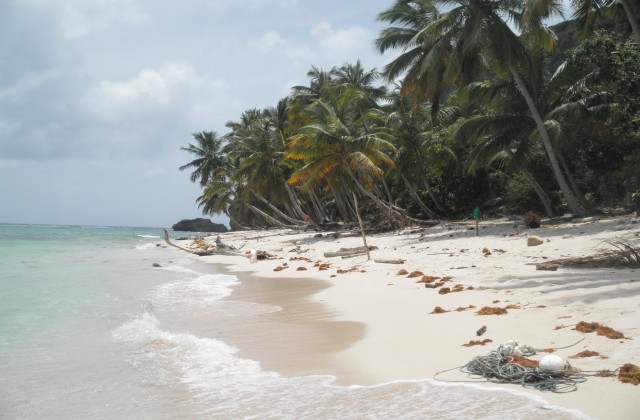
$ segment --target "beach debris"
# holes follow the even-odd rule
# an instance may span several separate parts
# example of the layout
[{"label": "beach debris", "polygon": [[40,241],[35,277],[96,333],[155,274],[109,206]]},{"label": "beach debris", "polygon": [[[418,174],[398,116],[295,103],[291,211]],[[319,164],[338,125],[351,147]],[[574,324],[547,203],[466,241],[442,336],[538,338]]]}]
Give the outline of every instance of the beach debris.
[{"label": "beach debris", "polygon": [[377,263],[396,264],[405,264],[403,263],[407,260],[401,259],[374,259],[374,262]]},{"label": "beach debris", "polygon": [[297,261],[312,262],[312,260],[306,257],[291,257],[290,256],[289,261]]},{"label": "beach debris", "polygon": [[430,314],[437,314],[446,313],[450,311],[446,310],[439,306],[436,306]]},{"label": "beach debris", "polygon": [[501,315],[509,313],[506,309],[498,307],[489,307],[485,306],[475,313],[478,315]]},{"label": "beach debris", "polygon": [[336,273],[339,274],[344,274],[354,272],[366,272],[363,270],[361,270],[358,266],[354,266],[349,269],[338,269]]},{"label": "beach debris", "polygon": [[323,256],[328,258],[332,257],[336,257],[353,256],[368,254],[366,252],[378,249],[376,246],[369,246],[366,248],[363,246],[359,247],[349,248],[341,248],[337,251],[333,252],[325,252]]},{"label": "beach debris", "polygon": [[313,267],[317,267],[319,271],[324,271],[328,270],[331,266],[331,264],[330,263],[326,263],[316,262]]},{"label": "beach debris", "polygon": [[489,249],[490,248],[485,247],[482,249],[482,253],[486,256],[487,255],[491,255],[491,253]]},{"label": "beach debris", "polygon": [[467,343],[466,344],[462,344],[462,346],[467,347],[475,346],[478,345],[483,346],[489,343],[494,341],[490,339],[485,339],[480,341],[478,340],[471,340]]},{"label": "beach debris", "polygon": [[479,336],[483,335],[486,332],[487,328],[486,326],[482,326],[481,328],[476,331],[476,335]]},{"label": "beach debris", "polygon": [[629,383],[635,385],[640,385],[640,367],[633,364],[627,363],[620,368],[618,377],[621,382],[625,383]]},{"label": "beach debris", "polygon": [[535,229],[540,227],[541,223],[541,219],[539,214],[533,211],[528,211],[523,217],[523,221],[526,226],[532,229]]},{"label": "beach debris", "polygon": [[251,249],[249,259],[250,259],[250,263],[256,263],[258,259],[257,256],[257,250],[255,249]]},{"label": "beach debris", "polygon": [[599,352],[587,350],[578,353],[572,356],[569,356],[569,358],[573,359],[590,357],[599,356],[601,357],[599,358],[606,358],[606,356],[602,356]]},{"label": "beach debris", "polygon": [[542,357],[539,362],[538,366],[540,370],[556,372],[561,372],[565,370],[567,363],[564,359],[559,356],[553,354],[549,354]]},{"label": "beach debris", "polygon": [[401,269],[395,274],[398,275],[405,275],[409,273],[406,269]]},{"label": "beach debris", "polygon": [[536,236],[528,236],[527,239],[527,246],[537,246],[543,244],[544,242],[542,239]]},{"label": "beach debris", "polygon": [[438,292],[440,294],[447,294],[451,292],[451,289],[447,287],[445,287],[441,288]]},{"label": "beach debris", "polygon": [[588,323],[582,321],[575,325],[575,330],[585,333],[589,333],[596,332],[597,335],[604,336],[611,339],[628,339],[623,334],[609,327],[603,326],[598,323]]},{"label": "beach debris", "polygon": [[437,285],[433,283],[424,283],[425,288],[433,288],[433,289],[437,288]]},{"label": "beach debris", "polygon": [[424,276],[424,273],[420,271],[417,270],[410,273],[409,273],[407,277],[410,278],[420,277]]},{"label": "beach debris", "polygon": [[640,268],[640,246],[634,244],[630,242],[621,240],[605,240],[595,254],[590,256],[560,259],[546,262],[549,264],[556,264],[560,266],[583,268],[623,267],[628,268]]},{"label": "beach debris", "polygon": [[296,268],[296,271],[306,271],[307,269],[307,268],[303,266],[300,266]]},{"label": "beach debris", "polygon": [[288,269],[289,267],[287,263],[283,263],[283,265],[275,267],[273,271],[277,271],[275,272],[281,271],[285,269]]},{"label": "beach debris", "polygon": [[557,264],[546,263],[536,264],[536,270],[547,271],[557,271],[557,270],[559,267],[559,265]]},{"label": "beach debris", "polygon": [[162,266],[158,263],[155,262],[151,265],[154,267],[160,267]]},{"label": "beach debris", "polygon": [[455,311],[460,312],[465,311],[469,309],[473,309],[477,308],[473,305],[470,305],[466,307],[459,307],[455,309]]}]

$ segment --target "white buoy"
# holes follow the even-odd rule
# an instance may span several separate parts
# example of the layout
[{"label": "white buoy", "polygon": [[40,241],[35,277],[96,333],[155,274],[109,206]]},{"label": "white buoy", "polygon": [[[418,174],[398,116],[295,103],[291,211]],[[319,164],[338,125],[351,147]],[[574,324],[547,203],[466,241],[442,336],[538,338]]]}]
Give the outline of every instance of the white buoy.
[{"label": "white buoy", "polygon": [[255,249],[251,249],[250,254],[250,263],[256,263],[257,261],[257,250]]},{"label": "white buoy", "polygon": [[552,371],[557,372],[564,371],[566,364],[565,360],[560,357],[556,355],[545,355],[540,359],[539,366],[540,370]]}]

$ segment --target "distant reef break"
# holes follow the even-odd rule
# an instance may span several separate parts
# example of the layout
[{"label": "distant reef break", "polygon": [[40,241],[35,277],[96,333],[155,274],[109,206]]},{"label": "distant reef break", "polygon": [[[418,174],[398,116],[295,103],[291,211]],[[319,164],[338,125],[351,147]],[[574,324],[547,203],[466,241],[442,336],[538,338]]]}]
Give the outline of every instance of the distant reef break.
[{"label": "distant reef break", "polygon": [[172,226],[173,231],[201,232],[217,232],[221,233],[229,231],[224,224],[214,223],[211,220],[203,218],[198,218],[194,219],[185,219],[180,221]]}]

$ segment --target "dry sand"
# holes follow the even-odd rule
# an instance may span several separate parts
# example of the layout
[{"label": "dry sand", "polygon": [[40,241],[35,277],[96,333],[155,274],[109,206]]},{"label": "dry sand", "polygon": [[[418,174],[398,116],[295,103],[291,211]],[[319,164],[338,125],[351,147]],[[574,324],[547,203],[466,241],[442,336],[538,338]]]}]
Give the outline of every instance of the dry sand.
[{"label": "dry sand", "polygon": [[[573,367],[585,371],[614,370],[626,363],[640,364],[640,270],[624,268],[560,268],[556,271],[537,271],[535,264],[561,258],[595,255],[606,239],[622,239],[640,246],[640,222],[630,215],[611,218],[576,219],[555,224],[546,220],[541,229],[515,229],[511,220],[481,221],[478,237],[471,223],[444,223],[434,228],[417,228],[367,236],[368,245],[377,247],[368,262],[366,256],[325,258],[324,253],[363,245],[360,236],[334,236],[325,232],[276,230],[233,232],[220,235],[222,241],[248,251],[252,249],[265,250],[279,258],[250,264],[247,257],[214,255],[200,258],[241,276],[242,283],[230,298],[278,305],[284,310],[265,315],[265,328],[250,343],[236,335],[241,354],[261,362],[263,368],[291,375],[318,373],[335,375],[337,385],[368,385],[393,381],[435,378],[446,381],[474,381],[455,369],[513,339],[539,349],[552,348]],[[529,390],[516,385],[487,384],[535,394],[553,404],[579,410],[591,417],[602,419],[633,419],[640,406],[640,387],[618,382],[615,378],[590,377],[572,393],[554,393]],[[580,321],[601,323],[623,333],[626,339],[614,339],[576,331],[574,325]],[[452,277],[443,287],[432,289],[397,271],[404,269],[410,272],[418,270],[429,276]],[[476,315],[483,306],[502,307],[516,306],[504,315]],[[585,350],[598,352],[600,356],[574,359],[569,357]],[[405,259],[402,265],[373,262],[374,258]],[[440,295],[440,289],[460,284],[464,291]],[[536,235],[544,241],[540,246],[527,246],[527,236]],[[476,339],[491,339],[485,346],[461,346]],[[328,270],[318,270],[317,263],[330,263]],[[450,312],[430,314],[437,306]],[[487,331],[479,338],[475,332],[484,326]],[[287,269],[273,271],[286,263]],[[340,275],[337,270],[352,270]],[[290,260],[303,257],[310,261]],[[215,236],[205,240],[213,244]],[[538,360],[545,352],[532,357]]]}]

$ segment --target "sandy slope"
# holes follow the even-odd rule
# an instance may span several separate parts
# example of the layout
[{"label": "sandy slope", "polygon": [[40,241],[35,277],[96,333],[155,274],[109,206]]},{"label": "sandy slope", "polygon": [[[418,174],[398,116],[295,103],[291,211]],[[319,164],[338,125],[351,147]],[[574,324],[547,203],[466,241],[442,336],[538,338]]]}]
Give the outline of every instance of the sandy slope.
[{"label": "sandy slope", "polygon": [[[338,237],[325,233],[276,230],[226,233],[220,237],[224,242],[248,250],[252,248],[268,251],[280,258],[250,264],[248,258],[224,256],[203,257],[207,261],[226,264],[229,271],[251,271],[268,283],[269,279],[315,278],[329,282],[333,286],[316,290],[309,300],[328,305],[336,326],[342,321],[363,324],[364,330],[350,346],[329,346],[324,367],[333,370],[325,373],[336,375],[338,384],[373,384],[396,380],[433,378],[438,372],[464,365],[476,356],[484,355],[508,340],[516,340],[539,349],[553,348],[574,367],[584,371],[613,370],[625,363],[640,365],[640,270],[615,268],[599,269],[560,268],[556,271],[537,271],[534,264],[559,258],[584,256],[596,253],[605,239],[625,239],[640,246],[640,223],[630,215],[613,218],[575,220],[554,225],[547,221],[540,230],[516,229],[510,220],[482,221],[478,237],[468,223],[448,223],[429,229],[411,229],[368,236],[368,244],[378,248],[370,253],[373,258],[401,258],[407,261],[401,265],[384,264],[366,260],[366,256],[324,258],[324,252],[363,245],[358,236]],[[622,384],[612,378],[590,377],[575,393],[558,394],[530,391],[556,405],[578,409],[595,418],[632,419],[640,404],[640,387]],[[420,279],[396,274],[402,268],[410,271],[419,270],[426,275],[452,278],[443,287],[462,285],[464,291],[445,294],[415,282]],[[615,340],[576,331],[573,326],[580,321],[601,323],[623,333],[628,339]],[[481,316],[474,313],[484,306],[503,307],[514,304],[520,309],[509,309],[506,315]],[[469,380],[455,368],[436,377],[443,380]],[[575,359],[570,357],[584,350],[597,351],[601,356]],[[493,340],[485,346],[462,347],[466,342],[478,339]],[[527,246],[527,235],[536,235],[545,242],[538,246]],[[330,263],[330,268],[322,271],[313,266],[318,262]],[[448,312],[440,314],[430,314],[437,305]],[[487,331],[479,338],[475,332],[484,325]],[[289,267],[278,272],[273,270],[285,263]],[[305,257],[310,261],[289,260],[293,257]],[[300,366],[300,372],[314,371],[308,367]],[[525,390],[517,385],[504,385],[512,389]],[[482,253],[483,247],[490,250],[489,256]],[[337,270],[353,270],[341,275]],[[276,292],[271,302],[279,302]],[[215,236],[206,239],[213,244]],[[455,309],[473,307],[461,312]],[[275,350],[269,357],[278,357]],[[532,357],[537,360],[546,353]]]}]

